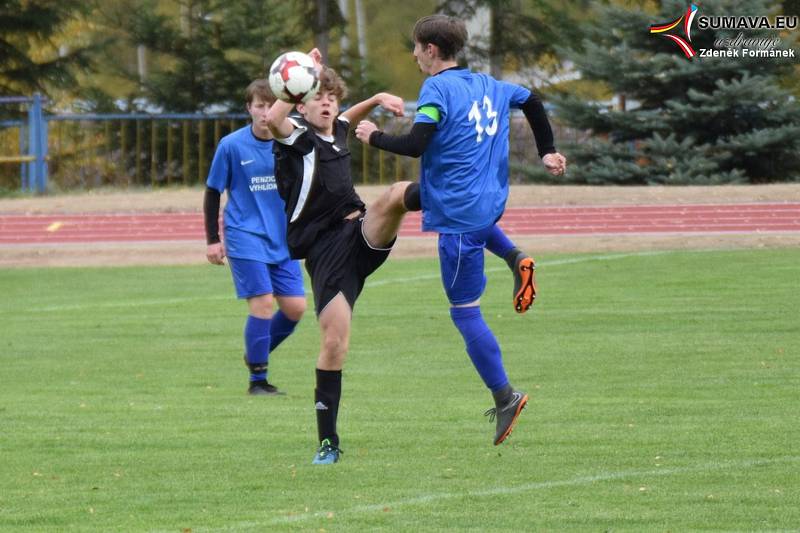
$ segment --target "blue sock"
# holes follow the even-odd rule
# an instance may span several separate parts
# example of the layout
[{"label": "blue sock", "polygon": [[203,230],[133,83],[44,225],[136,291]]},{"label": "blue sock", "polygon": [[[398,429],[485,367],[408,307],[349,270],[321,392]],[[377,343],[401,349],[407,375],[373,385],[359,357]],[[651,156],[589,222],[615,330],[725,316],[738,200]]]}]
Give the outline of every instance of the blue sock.
[{"label": "blue sock", "polygon": [[497,391],[510,384],[503,366],[500,348],[493,333],[483,319],[479,306],[474,307],[454,307],[450,309],[451,318],[463,337],[466,345],[466,350],[479,374],[488,388],[493,392]]},{"label": "blue sock", "polygon": [[285,339],[293,332],[298,322],[290,320],[280,309],[278,312],[273,315],[271,327],[270,329],[271,341],[269,349],[270,353]]},{"label": "blue sock", "polygon": [[486,237],[486,248],[495,255],[501,258],[505,259],[507,255],[515,246],[511,240],[504,233],[496,223],[491,229]]},{"label": "blue sock", "polygon": [[[267,365],[269,358],[270,334],[271,319],[262,319],[249,315],[247,319],[244,331],[246,358],[249,364]],[[266,380],[267,374],[266,368],[264,372],[253,372],[251,369],[250,381]]]}]

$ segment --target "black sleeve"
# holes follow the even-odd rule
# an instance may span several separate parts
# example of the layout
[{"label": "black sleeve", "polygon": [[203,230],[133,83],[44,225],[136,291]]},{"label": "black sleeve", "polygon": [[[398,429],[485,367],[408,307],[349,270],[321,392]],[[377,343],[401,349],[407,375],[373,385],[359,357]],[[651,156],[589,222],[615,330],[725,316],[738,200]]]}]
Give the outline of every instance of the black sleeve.
[{"label": "black sleeve", "polygon": [[521,107],[524,114],[532,129],[540,157],[550,153],[555,153],[554,140],[552,129],[542,102],[532,90],[531,95]]},{"label": "black sleeve", "polygon": [[345,134],[349,132],[351,125],[349,120],[344,118],[340,115],[336,119],[335,123],[337,127],[344,130]]},{"label": "black sleeve", "polygon": [[432,136],[436,130],[436,124],[431,123],[415,122],[409,133],[404,135],[389,135],[379,130],[374,131],[369,138],[369,144],[376,147],[396,154],[414,157],[420,157],[424,152]]},{"label": "black sleeve", "polygon": [[205,227],[207,244],[215,244],[221,241],[219,234],[219,213],[221,193],[215,189],[207,186],[204,197],[204,211]]}]

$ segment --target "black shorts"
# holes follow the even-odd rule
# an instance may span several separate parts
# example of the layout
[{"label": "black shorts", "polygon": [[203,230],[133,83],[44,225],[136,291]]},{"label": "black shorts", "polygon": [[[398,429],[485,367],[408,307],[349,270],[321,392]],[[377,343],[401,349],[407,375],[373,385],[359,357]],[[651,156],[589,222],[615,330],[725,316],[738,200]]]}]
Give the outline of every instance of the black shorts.
[{"label": "black shorts", "polygon": [[384,263],[390,252],[394,241],[386,248],[373,248],[367,242],[362,232],[363,218],[342,221],[342,222],[318,235],[317,240],[308,253],[304,264],[311,280],[317,316],[338,293],[342,293],[352,309],[363,288],[365,279]]}]

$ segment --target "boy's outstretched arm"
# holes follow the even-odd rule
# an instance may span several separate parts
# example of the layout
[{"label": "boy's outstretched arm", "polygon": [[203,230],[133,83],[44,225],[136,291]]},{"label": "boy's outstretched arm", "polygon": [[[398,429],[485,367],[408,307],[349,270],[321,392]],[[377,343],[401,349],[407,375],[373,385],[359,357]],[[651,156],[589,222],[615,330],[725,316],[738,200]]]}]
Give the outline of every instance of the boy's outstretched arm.
[{"label": "boy's outstretched arm", "polygon": [[554,146],[554,137],[546,111],[543,104],[537,95],[531,90],[528,100],[523,103],[521,108],[529,124],[534,136],[540,156],[549,173],[556,176],[564,174],[566,170],[566,159],[562,154],[558,153]]},{"label": "boy's outstretched arm", "polygon": [[375,95],[352,106],[340,115],[352,124],[356,124],[363,120],[375,107],[380,106],[399,117],[404,115],[404,102],[400,97],[387,93],[376,93]]},{"label": "boy's outstretched arm", "polygon": [[358,125],[355,131],[356,136],[361,142],[396,154],[418,158],[424,153],[431,138],[436,130],[437,124],[428,122],[415,122],[408,134],[398,135],[390,135],[377,128],[376,124],[363,119]]},{"label": "boy's outstretched arm", "polygon": [[289,137],[296,127],[288,120],[288,116],[294,107],[293,104],[278,100],[270,107],[266,119],[267,125],[274,137],[278,139],[284,139]]}]

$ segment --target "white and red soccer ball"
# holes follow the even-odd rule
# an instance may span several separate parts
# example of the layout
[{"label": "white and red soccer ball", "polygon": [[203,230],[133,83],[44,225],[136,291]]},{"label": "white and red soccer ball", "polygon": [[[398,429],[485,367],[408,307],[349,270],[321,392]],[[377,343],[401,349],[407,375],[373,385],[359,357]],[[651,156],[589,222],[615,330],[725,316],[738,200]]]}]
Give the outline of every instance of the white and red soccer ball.
[{"label": "white and red soccer ball", "polygon": [[320,87],[319,72],[312,58],[307,54],[295,51],[291,51],[280,55],[270,66],[268,79],[270,87],[276,97],[283,101],[296,104],[306,102],[315,96]]}]

